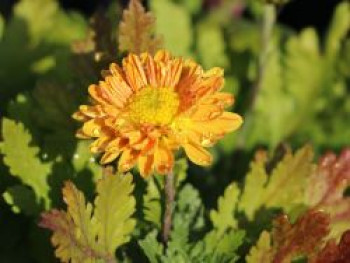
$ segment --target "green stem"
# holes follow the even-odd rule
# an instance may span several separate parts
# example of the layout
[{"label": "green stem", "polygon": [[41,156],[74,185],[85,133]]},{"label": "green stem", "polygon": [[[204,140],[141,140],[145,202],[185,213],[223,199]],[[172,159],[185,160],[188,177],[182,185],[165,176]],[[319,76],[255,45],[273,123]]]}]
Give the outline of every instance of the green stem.
[{"label": "green stem", "polygon": [[269,59],[270,54],[273,46],[272,39],[273,34],[273,30],[276,20],[276,7],[271,4],[266,4],[264,7],[264,11],[262,24],[261,35],[261,51],[259,59],[258,73],[257,80],[253,88],[253,91],[251,107],[253,110],[255,101],[264,80],[266,69]]},{"label": "green stem", "polygon": [[164,186],[165,194],[165,210],[164,214],[163,223],[162,235],[163,243],[166,245],[168,242],[171,230],[172,224],[172,217],[174,201],[175,197],[175,192],[174,177],[173,170],[166,175],[165,180],[165,188]]},{"label": "green stem", "polygon": [[276,21],[276,7],[272,4],[265,4],[263,16],[262,20],[261,33],[261,49],[259,57],[257,74],[257,78],[252,87],[251,95],[248,101],[248,105],[249,111],[245,117],[245,124],[243,130],[239,139],[238,140],[238,146],[243,148],[245,143],[246,138],[251,127],[250,127],[253,120],[252,112],[254,111],[255,103],[262,85],[265,78],[267,63],[268,65],[270,55],[273,48],[273,40],[272,42],[273,31]]}]

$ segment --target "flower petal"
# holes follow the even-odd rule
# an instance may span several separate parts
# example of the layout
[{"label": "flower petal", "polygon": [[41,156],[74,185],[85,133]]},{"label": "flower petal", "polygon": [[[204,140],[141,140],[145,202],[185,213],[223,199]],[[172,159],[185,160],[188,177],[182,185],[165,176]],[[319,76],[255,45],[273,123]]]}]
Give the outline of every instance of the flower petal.
[{"label": "flower petal", "polygon": [[137,159],[139,156],[139,151],[136,151],[132,149],[126,149],[122,154],[119,161],[118,166],[118,171],[123,172],[125,172],[129,170],[134,166],[137,161]]},{"label": "flower petal", "polygon": [[120,152],[105,152],[100,161],[101,164],[104,165],[110,163],[116,159],[120,154]]},{"label": "flower petal", "polygon": [[143,66],[141,62],[139,57],[133,54],[130,54],[129,56],[123,59],[123,68],[126,74],[126,78],[131,88],[135,91],[137,91],[142,88],[148,85],[147,79],[145,73],[143,69]]},{"label": "flower petal", "polygon": [[199,144],[193,143],[189,142],[191,143],[184,144],[183,146],[187,155],[193,163],[204,166],[207,166],[211,164],[212,162],[212,157],[210,153],[201,146]]},{"label": "flower petal", "polygon": [[144,176],[144,178],[149,176],[153,170],[154,160],[154,155],[145,155],[147,156],[142,156],[140,157],[138,162],[139,168],[140,173],[143,178]]},{"label": "flower petal", "polygon": [[155,151],[154,155],[155,161],[154,159],[156,169],[160,174],[164,174],[164,175],[170,172],[173,166],[174,162],[174,157],[172,152],[165,144],[160,141]]}]

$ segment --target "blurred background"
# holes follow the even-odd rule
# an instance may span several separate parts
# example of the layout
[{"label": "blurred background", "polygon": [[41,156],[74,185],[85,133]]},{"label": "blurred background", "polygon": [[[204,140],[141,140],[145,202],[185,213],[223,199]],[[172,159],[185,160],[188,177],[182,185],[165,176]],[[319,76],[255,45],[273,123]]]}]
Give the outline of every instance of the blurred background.
[{"label": "blurred background", "polygon": [[[227,185],[234,180],[241,182],[249,168],[249,163],[257,149],[265,148],[272,154],[276,148],[281,151],[289,147],[295,149],[307,143],[312,145],[317,156],[328,150],[339,151],[350,144],[350,11],[349,2],[345,0],[269,0],[267,5],[261,0],[148,0],[143,3],[156,16],[155,33],[163,36],[165,47],[176,55],[195,58],[206,69],[216,66],[225,68],[225,91],[235,94],[236,102],[232,110],[244,116],[244,126],[237,132],[226,136],[212,151],[215,157],[214,165],[209,168],[201,168],[190,164],[188,180],[199,190],[207,208],[213,207]],[[11,170],[0,157],[0,230],[0,262],[54,262],[47,233],[39,230],[36,224],[38,216],[45,204],[39,193],[32,190],[28,178],[44,177],[49,189],[49,202],[52,207],[60,207],[61,186],[66,179],[73,180],[89,197],[93,196],[94,182],[99,176],[98,156],[91,158],[87,142],[78,141],[74,136],[78,124],[71,119],[71,114],[82,104],[87,103],[87,86],[98,81],[101,71],[112,61],[120,61],[125,53],[118,51],[118,24],[128,1],[94,0],[0,0],[0,113],[2,127],[4,119],[16,120],[22,126],[7,130],[3,126],[1,140],[7,135],[18,164],[27,163],[32,169],[26,168]],[[48,165],[51,173],[46,173]]]}]

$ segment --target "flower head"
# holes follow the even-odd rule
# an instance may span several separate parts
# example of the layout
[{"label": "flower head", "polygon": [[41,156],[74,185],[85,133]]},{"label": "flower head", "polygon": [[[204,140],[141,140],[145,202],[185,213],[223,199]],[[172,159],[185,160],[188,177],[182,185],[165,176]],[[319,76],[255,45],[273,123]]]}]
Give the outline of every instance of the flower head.
[{"label": "flower head", "polygon": [[109,70],[101,72],[105,80],[89,87],[89,92],[93,102],[93,106],[81,105],[79,111],[72,116],[77,120],[85,122],[77,134],[79,138],[95,138],[89,149],[94,153],[103,153],[101,164],[110,163],[119,157],[118,169],[123,172],[128,170],[138,163],[141,175],[146,176],[155,171],[162,174],[168,173],[173,167],[174,161],[174,152],[182,147],[191,161],[199,165],[209,165],[212,160],[211,154],[204,148],[211,146],[226,134],[239,128],[242,123],[242,118],[237,114],[224,111],[225,107],[233,104],[233,96],[227,93],[219,92],[224,82],[222,69],[216,67],[206,72],[192,60],[172,57],[167,51],[159,51],[154,57],[147,53],[139,55],[130,54],[124,59],[121,67],[114,63],[110,65]]}]

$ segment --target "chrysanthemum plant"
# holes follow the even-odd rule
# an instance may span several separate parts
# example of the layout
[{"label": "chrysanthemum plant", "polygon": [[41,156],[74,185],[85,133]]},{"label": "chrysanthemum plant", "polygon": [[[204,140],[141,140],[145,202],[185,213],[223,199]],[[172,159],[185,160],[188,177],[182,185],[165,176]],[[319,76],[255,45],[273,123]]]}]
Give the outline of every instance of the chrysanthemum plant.
[{"label": "chrysanthemum plant", "polygon": [[[187,180],[189,161],[195,173],[195,166],[210,166],[214,158],[208,150],[226,135],[240,128],[243,122],[241,115],[226,110],[234,104],[233,94],[222,91],[224,83],[224,71],[218,67],[206,69],[189,57],[177,57],[163,47],[163,39],[155,34],[155,17],[146,11],[138,0],[131,0],[118,27],[119,53],[108,31],[110,25],[102,13],[96,14],[88,39],[74,44],[73,49],[77,55],[75,63],[92,63],[95,67],[104,66],[100,80],[88,87],[89,98],[72,116],[82,124],[76,135],[80,139],[90,140],[89,145],[80,140],[70,163],[51,152],[56,159],[37,158],[40,149],[32,144],[33,139],[23,124],[5,118],[2,122],[2,135],[1,152],[12,175],[20,179],[21,183],[7,189],[3,196],[14,212],[20,212],[35,218],[41,213],[39,225],[52,231],[51,241],[57,258],[62,262],[82,263],[87,262],[209,262],[287,263],[296,260],[317,263],[350,262],[350,198],[347,193],[350,182],[350,149],[344,149],[338,156],[328,152],[315,163],[313,149],[308,145],[294,152],[282,144],[273,155],[263,150],[258,150],[243,183],[232,182],[227,186],[216,207],[206,212],[199,193]],[[276,4],[280,5],[285,1],[266,1],[263,31],[264,41],[260,56],[256,83],[253,89],[257,92],[264,87],[267,77],[266,69],[274,59],[270,52]],[[66,209],[53,209],[61,203],[49,176],[63,172],[70,175],[63,184],[62,193]],[[96,195],[92,196],[82,190],[78,175],[92,176]],[[350,13],[349,4],[342,4],[337,11],[345,17]],[[95,162],[95,157],[99,159],[100,165]]]}]

